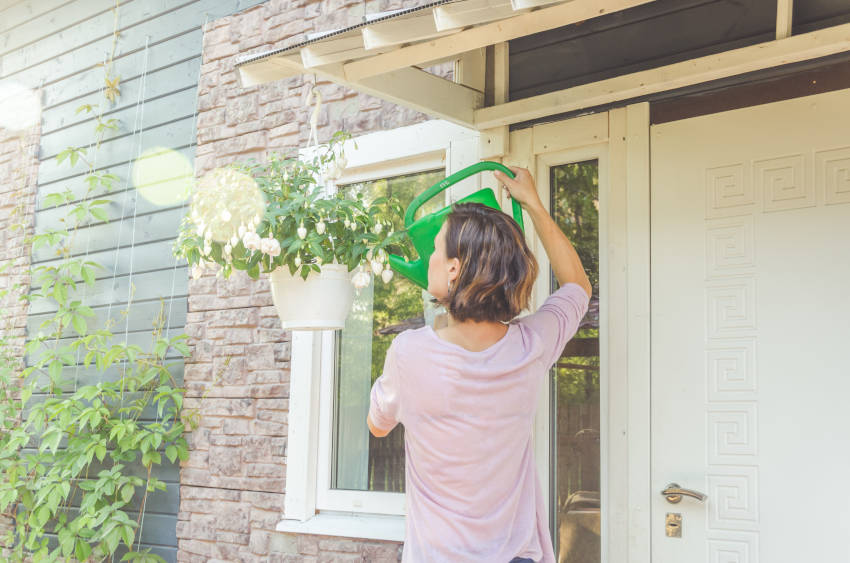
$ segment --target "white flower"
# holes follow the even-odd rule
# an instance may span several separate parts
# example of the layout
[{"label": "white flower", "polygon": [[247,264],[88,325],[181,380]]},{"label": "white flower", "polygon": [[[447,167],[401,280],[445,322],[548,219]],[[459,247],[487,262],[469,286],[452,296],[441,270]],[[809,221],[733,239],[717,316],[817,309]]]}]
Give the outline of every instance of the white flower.
[{"label": "white flower", "polygon": [[379,249],[376,254],[376,258],[381,264],[385,263],[387,259],[387,255],[385,251],[383,249]]},{"label": "white flower", "polygon": [[371,261],[373,256],[373,254],[372,249],[368,249],[366,255],[366,259]]},{"label": "white flower", "polygon": [[393,276],[393,272],[389,267],[385,269],[384,269],[382,273],[381,274],[382,281],[385,283],[389,283]]},{"label": "white flower", "polygon": [[212,249],[211,246],[208,241],[205,241],[205,243],[203,249],[203,254],[207,255],[211,254]]},{"label": "white flower", "polygon": [[324,221],[320,220],[316,225],[316,229],[317,233],[321,235],[322,234],[324,233],[326,228],[326,223],[325,225]]},{"label": "white flower", "polygon": [[261,252],[273,257],[278,256],[281,250],[279,242],[273,238],[263,238],[259,240],[259,245]]},{"label": "white flower", "polygon": [[344,221],[344,226],[346,229],[350,228],[351,224],[351,223],[347,217]]},{"label": "white flower", "polygon": [[226,243],[224,247],[224,251],[225,255],[229,255],[231,253],[232,247],[230,243]]},{"label": "white flower", "polygon": [[236,234],[235,234],[231,237],[230,242],[231,247],[235,247],[238,243],[240,239]]},{"label": "white flower", "polygon": [[231,220],[232,216],[229,210],[225,209],[224,209],[221,214],[221,220],[225,222],[229,222]]},{"label": "white flower", "polygon": [[341,170],[346,168],[348,161],[347,162],[347,158],[343,153],[337,160],[337,164],[338,164]]},{"label": "white flower", "polygon": [[363,288],[369,285],[370,281],[370,277],[369,273],[360,266],[352,277],[351,279],[352,283],[358,290]]},{"label": "white flower", "polygon": [[240,239],[244,236],[247,231],[247,227],[243,224],[241,225],[240,225],[237,231],[237,235]]},{"label": "white flower", "polygon": [[301,257],[297,255],[294,260],[294,265],[295,263],[296,268],[300,267],[302,263]]},{"label": "white flower", "polygon": [[383,227],[381,223],[377,223],[373,228],[373,233],[376,234],[380,234],[382,230]]},{"label": "white flower", "polygon": [[256,250],[260,249],[261,242],[261,238],[256,232],[252,231],[247,231],[242,238],[245,247],[250,250]]},{"label": "white flower", "polygon": [[297,230],[297,234],[300,239],[304,239],[306,237],[307,231],[305,227],[304,228],[303,223],[302,223],[300,227]]},{"label": "white flower", "polygon": [[372,270],[375,275],[380,275],[383,269],[383,264],[376,260],[372,260],[371,263]]}]

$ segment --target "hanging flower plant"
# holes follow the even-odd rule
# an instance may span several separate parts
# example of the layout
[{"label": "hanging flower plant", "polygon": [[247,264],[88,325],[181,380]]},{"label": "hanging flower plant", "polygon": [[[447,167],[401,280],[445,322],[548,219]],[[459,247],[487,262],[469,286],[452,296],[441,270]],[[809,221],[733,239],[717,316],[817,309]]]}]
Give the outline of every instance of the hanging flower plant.
[{"label": "hanging flower plant", "polygon": [[403,233],[392,231],[392,223],[404,213],[397,199],[382,197],[366,202],[361,194],[347,198],[335,185],[348,163],[342,147],[351,134],[337,131],[328,143],[318,146],[313,158],[297,158],[271,154],[267,162],[257,163],[254,159],[212,171],[200,180],[193,195],[190,212],[184,218],[175,246],[175,255],[186,257],[195,278],[203,274],[203,269],[212,265],[220,266],[218,274],[228,278],[233,269],[244,270],[253,280],[282,266],[292,275],[306,279],[311,271],[320,272],[323,264],[343,264],[349,272],[358,269],[351,279],[356,287],[368,286],[369,278],[361,274],[370,270],[387,284],[392,278],[385,249],[411,257],[411,248],[402,240]]}]

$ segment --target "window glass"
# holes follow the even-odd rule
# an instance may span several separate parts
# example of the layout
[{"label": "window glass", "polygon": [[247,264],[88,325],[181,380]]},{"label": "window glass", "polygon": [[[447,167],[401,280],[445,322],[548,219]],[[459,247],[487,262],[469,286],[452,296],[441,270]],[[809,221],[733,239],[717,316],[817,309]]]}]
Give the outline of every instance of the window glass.
[{"label": "window glass", "polygon": [[[599,302],[598,159],[552,167],[550,171],[551,203],[552,216],[573,244],[582,261],[593,288],[589,309],[575,336],[567,345],[552,370],[550,395],[553,399],[552,434],[555,438],[550,459],[555,460],[554,482],[555,532],[554,542],[559,561],[565,563],[598,563],[601,559],[600,524],[600,403]],[[550,271],[552,291],[560,286]]]},{"label": "window glass", "polygon": [[[369,432],[366,422],[369,406],[369,392],[375,381],[382,373],[386,352],[393,338],[402,331],[432,323],[437,310],[430,302],[430,295],[405,278],[397,275],[387,284],[373,276],[372,283],[357,293],[344,330],[336,332],[335,356],[336,360],[331,482],[331,489],[394,492],[404,492],[404,429],[400,423],[386,437],[376,438]],[[366,201],[382,196],[395,196],[405,209],[416,195],[446,177],[443,169],[380,180],[340,186],[351,195],[360,192]],[[416,217],[443,208],[445,200],[441,194],[421,207]],[[400,230],[404,227],[400,218],[393,229]]]}]

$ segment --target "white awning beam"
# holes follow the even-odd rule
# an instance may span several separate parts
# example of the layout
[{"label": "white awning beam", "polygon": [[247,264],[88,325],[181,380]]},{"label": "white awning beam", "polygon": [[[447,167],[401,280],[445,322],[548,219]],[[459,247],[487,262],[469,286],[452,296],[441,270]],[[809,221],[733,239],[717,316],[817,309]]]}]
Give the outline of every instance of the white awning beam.
[{"label": "white awning beam", "polygon": [[368,50],[426,40],[452,33],[452,31],[441,31],[437,29],[432,9],[423,13],[408,17],[399,18],[373,24],[362,29],[362,37],[364,46]]},{"label": "white awning beam", "polygon": [[299,53],[287,55],[279,55],[262,59],[256,62],[237,67],[242,87],[247,87],[274,81],[293,76],[304,74],[305,72]]},{"label": "white awning beam", "polygon": [[545,8],[458,32],[447,36],[400,48],[392,52],[348,63],[343,67],[346,79],[354,81],[411,66],[421,65],[435,59],[458,54],[497,43],[587,20],[604,14],[618,11],[648,3],[655,0],[610,0],[601,7],[598,0],[576,0],[567,3]]},{"label": "white awning beam", "polygon": [[800,62],[850,51],[850,24],[844,24],[779,40],[775,40],[600,81],[476,110],[474,121],[475,129],[487,129],[621,101],[787,64]]},{"label": "white awning beam", "polygon": [[509,0],[465,0],[435,7],[433,11],[437,30],[442,31],[462,28],[468,26],[486,23],[511,17],[517,14]]},{"label": "white awning beam", "polygon": [[240,66],[239,73],[242,86],[246,87],[306,73],[311,73],[356,90],[427,114],[471,129],[474,109],[484,106],[483,93],[416,68],[404,68],[380,76],[368,78],[356,83],[346,80],[340,63],[307,69],[302,65],[300,55],[285,56],[278,55]]}]

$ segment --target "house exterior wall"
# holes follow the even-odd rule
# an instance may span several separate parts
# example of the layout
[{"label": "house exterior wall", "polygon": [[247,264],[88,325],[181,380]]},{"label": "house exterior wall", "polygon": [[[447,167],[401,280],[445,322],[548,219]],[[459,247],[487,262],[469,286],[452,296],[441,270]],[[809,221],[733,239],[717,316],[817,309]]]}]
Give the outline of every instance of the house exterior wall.
[{"label": "house exterior wall", "polygon": [[[52,248],[42,247],[33,253],[23,243],[24,235],[67,226],[59,221],[86,196],[85,164],[56,163],[56,154],[70,146],[88,146],[95,136],[95,113],[76,112],[82,104],[102,104],[105,119],[118,119],[117,131],[106,131],[99,150],[90,149],[96,168],[119,177],[109,194],[100,187],[91,197],[112,200],[105,208],[111,222],[96,221],[77,230],[70,252],[101,264],[94,287],[82,286],[80,299],[104,319],[108,316],[119,325],[112,329],[119,341],[127,330],[127,342],[149,350],[152,336],[151,321],[164,300],[169,313],[163,335],[182,332],[186,316],[187,269],[185,260],[175,261],[170,249],[183,213],[182,204],[160,205],[139,197],[130,178],[132,161],[148,148],[159,146],[175,150],[192,163],[195,139],[195,113],[204,23],[258,4],[263,0],[197,0],[193,2],[90,0],[14,0],[0,3],[0,82],[35,90],[42,107],[39,123],[22,139],[0,128],[0,266],[17,259],[14,266],[0,274],[0,288],[10,289],[14,283],[25,283],[22,293],[38,291],[23,274],[31,267],[59,262]],[[163,463],[152,470],[152,476],[166,483],[167,490],[150,492],[145,500],[139,549],[149,548],[167,561],[176,561],[179,465],[167,460],[162,445]],[[47,300],[35,300],[30,307],[20,305],[10,294],[1,303],[7,310],[2,332],[14,349],[22,350],[28,335],[37,332],[42,321],[56,313]],[[84,366],[66,366],[62,378],[84,385],[117,378],[118,365],[103,371]],[[114,104],[104,98],[104,68],[97,66],[111,55],[116,30],[111,75],[120,79]],[[43,204],[45,196],[69,189],[78,199],[56,209]],[[178,384],[184,378],[181,356],[173,355],[171,372]],[[145,491],[139,490],[126,511],[135,521]],[[137,460],[124,471],[147,478],[147,469]],[[140,415],[140,422],[155,422],[156,409],[148,409]],[[34,438],[20,453],[37,452],[38,442]],[[26,408],[46,398],[45,393],[34,393]],[[136,288],[130,308],[127,304],[130,282]],[[13,231],[7,227],[22,221],[26,229]],[[12,523],[0,523],[0,539]],[[93,475],[101,469],[96,460],[89,469]],[[127,550],[119,545],[116,560]],[[126,323],[120,312],[129,308]],[[80,506],[77,494],[71,508]],[[62,389],[74,391],[74,382]],[[59,542],[51,535],[51,548]]]},{"label": "house exterior wall", "polygon": [[[0,274],[0,289],[9,291],[0,301],[0,307],[4,321],[0,329],[1,337],[16,357],[22,357],[26,337],[27,305],[18,300],[19,296],[26,293],[29,287],[30,254],[22,239],[33,234],[36,192],[36,180],[38,172],[38,151],[41,128],[37,125],[30,130],[19,135],[0,128],[0,264],[6,265],[11,262],[11,266]],[[8,560],[7,551],[3,538],[15,528],[11,517],[0,516],[0,553],[0,560]],[[14,284],[21,284],[21,289],[13,290]],[[12,230],[12,225],[22,225],[20,229]]]},{"label": "house exterior wall", "polygon": [[[211,273],[189,281],[187,329],[194,351],[185,368],[186,399],[183,408],[199,408],[201,425],[187,436],[192,453],[181,469],[181,500],[178,525],[179,561],[269,561],[273,562],[354,561],[387,562],[400,560],[401,543],[276,532],[275,528],[284,511],[291,334],[282,328],[272,301],[267,273],[256,282],[239,270],[226,280]],[[235,65],[237,56],[265,51],[303,39],[306,33],[333,29],[358,23],[364,14],[412,6],[410,2],[331,0],[270,1],[254,8],[209,23],[204,30],[204,52],[198,95],[196,177],[225,164],[307,146],[311,108],[304,105],[314,78],[300,76],[249,88],[239,87]],[[317,82],[323,101],[318,123],[318,141],[326,141],[335,130],[346,130],[356,136],[426,121],[427,116],[325,81]],[[434,70],[448,76],[452,65],[443,65]]]}]

